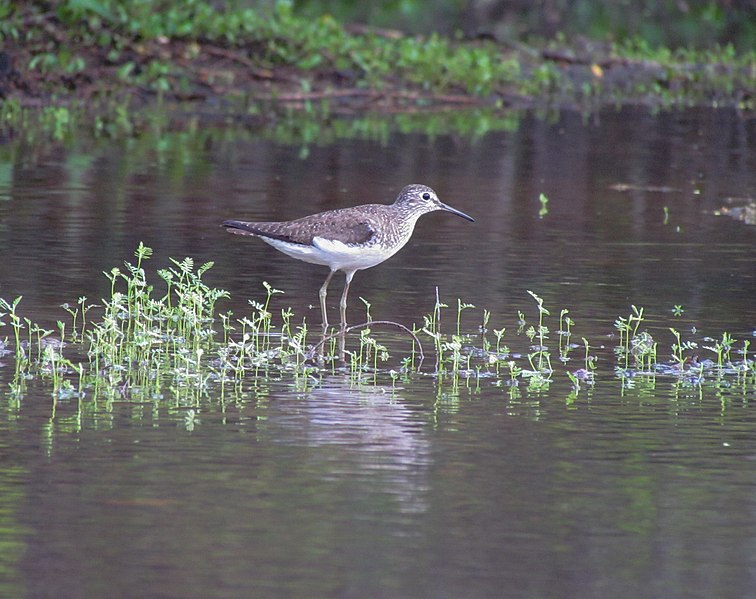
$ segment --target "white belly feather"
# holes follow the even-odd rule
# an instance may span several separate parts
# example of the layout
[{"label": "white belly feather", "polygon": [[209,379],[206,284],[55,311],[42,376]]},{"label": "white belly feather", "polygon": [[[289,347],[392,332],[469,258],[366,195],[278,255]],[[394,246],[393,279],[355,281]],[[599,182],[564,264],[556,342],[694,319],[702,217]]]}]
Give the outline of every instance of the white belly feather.
[{"label": "white belly feather", "polygon": [[260,237],[267,243],[288,256],[305,262],[327,266],[333,270],[352,271],[367,269],[383,262],[394,254],[405,245],[409,237],[399,244],[386,248],[380,245],[366,246],[351,246],[338,241],[330,240],[320,237],[314,237],[312,245],[304,245],[287,242],[280,240]]}]

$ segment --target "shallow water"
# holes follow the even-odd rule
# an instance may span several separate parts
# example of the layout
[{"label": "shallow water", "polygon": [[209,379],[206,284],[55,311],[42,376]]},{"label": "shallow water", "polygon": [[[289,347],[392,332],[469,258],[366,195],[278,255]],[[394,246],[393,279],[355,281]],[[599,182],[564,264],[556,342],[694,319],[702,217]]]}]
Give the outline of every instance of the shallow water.
[{"label": "shallow water", "polygon": [[[219,597],[749,597],[756,586],[756,446],[753,384],[695,387],[664,376],[620,383],[606,364],[595,386],[574,397],[562,363],[551,386],[539,391],[498,386],[494,378],[454,385],[424,373],[396,382],[360,386],[338,373],[298,382],[281,377],[249,380],[241,394],[200,396],[192,412],[168,389],[155,401],[108,399],[55,402],[44,384],[33,380],[21,400],[8,394],[0,405],[0,596]],[[357,139],[324,146],[277,143],[243,128],[153,132],[125,141],[78,138],[65,144],[6,143],[0,149],[0,298],[23,296],[21,312],[51,328],[65,316],[58,304],[108,294],[110,284],[101,272],[130,259],[139,240],[156,250],[150,268],[165,267],[169,256],[216,262],[205,278],[233,295],[222,307],[242,313],[249,298],[261,299],[263,280],[286,292],[273,300],[318,323],[317,293],[326,269],[293,261],[258,240],[229,236],[218,226],[223,219],[278,220],[360,203],[390,202],[407,182],[429,183],[443,200],[477,218],[475,224],[441,212],[422,217],[410,244],[387,263],[355,275],[350,304],[350,322],[365,319],[359,295],[370,300],[372,317],[412,325],[433,309],[436,288],[450,306],[459,298],[478,306],[463,313],[462,328],[476,332],[485,307],[492,312],[490,328],[506,327],[505,342],[524,352],[529,342],[516,332],[518,309],[532,322],[537,313],[528,289],[542,297],[554,320],[562,308],[570,309],[574,335],[606,347],[599,360],[611,361],[615,319],[642,305],[665,360],[671,352],[670,325],[696,339],[729,331],[741,344],[756,328],[755,228],[714,212],[723,204],[756,195],[756,125],[727,110],[654,115],[628,109],[587,120],[568,112],[552,123],[527,116],[513,133],[490,133],[476,140],[393,133],[381,142]],[[6,356],[0,375],[4,389],[12,377],[12,361]],[[336,277],[330,298],[333,321],[341,280]],[[540,193],[548,195],[547,213],[539,216]],[[401,336],[389,333],[383,342],[407,345]]]}]

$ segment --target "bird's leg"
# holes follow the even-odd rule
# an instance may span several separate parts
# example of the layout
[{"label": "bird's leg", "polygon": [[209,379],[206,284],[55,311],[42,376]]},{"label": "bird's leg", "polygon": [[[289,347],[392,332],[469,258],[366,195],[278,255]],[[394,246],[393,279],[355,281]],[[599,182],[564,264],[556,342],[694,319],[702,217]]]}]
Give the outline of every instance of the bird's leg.
[{"label": "bird's leg", "polygon": [[342,367],[346,367],[345,354],[345,347],[346,329],[341,327],[338,337],[338,358],[340,362]]},{"label": "bird's leg", "polygon": [[353,277],[356,271],[346,271],[346,280],[343,292],[341,297],[340,304],[340,323],[342,332],[347,326],[346,316],[347,302],[347,298],[350,284]]},{"label": "bird's leg", "polygon": [[326,305],[327,290],[328,286],[335,271],[331,270],[319,292],[319,295],[322,313],[322,324],[324,332],[328,326],[327,312]]}]

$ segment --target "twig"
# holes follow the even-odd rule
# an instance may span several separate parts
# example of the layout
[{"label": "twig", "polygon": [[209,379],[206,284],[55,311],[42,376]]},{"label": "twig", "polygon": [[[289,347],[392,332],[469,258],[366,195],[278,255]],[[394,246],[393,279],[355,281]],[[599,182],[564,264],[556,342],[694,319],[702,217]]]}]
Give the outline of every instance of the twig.
[{"label": "twig", "polygon": [[396,100],[400,99],[407,100],[417,100],[422,99],[446,103],[469,104],[480,104],[480,99],[475,97],[460,95],[438,94],[422,94],[417,92],[378,90],[373,90],[357,88],[350,89],[340,89],[306,92],[295,92],[273,95],[257,96],[256,99],[263,100],[275,100],[283,102],[297,102],[329,98],[352,97],[366,97],[372,99],[379,99],[383,98]]},{"label": "twig", "polygon": [[312,348],[308,355],[308,359],[312,358],[317,349],[324,345],[328,341],[342,335],[355,330],[375,325],[389,325],[397,327],[409,334],[418,347],[419,359],[421,363],[424,359],[424,354],[421,342],[415,333],[406,326],[396,322],[383,320],[372,321],[350,326],[343,330],[325,337]]},{"label": "twig", "polygon": [[272,70],[259,68],[248,58],[236,52],[215,46],[205,44],[201,49],[206,54],[230,60],[238,63],[248,68],[253,76],[262,79],[272,79],[276,78],[276,74]]}]

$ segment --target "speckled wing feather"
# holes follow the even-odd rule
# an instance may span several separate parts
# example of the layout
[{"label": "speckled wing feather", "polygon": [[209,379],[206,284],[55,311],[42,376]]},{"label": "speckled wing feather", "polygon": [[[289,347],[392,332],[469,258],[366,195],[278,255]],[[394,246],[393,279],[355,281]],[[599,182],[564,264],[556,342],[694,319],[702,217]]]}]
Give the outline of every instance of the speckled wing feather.
[{"label": "speckled wing feather", "polygon": [[223,226],[231,233],[245,235],[255,235],[302,245],[312,245],[313,237],[319,237],[330,240],[339,241],[348,245],[365,244],[375,235],[376,228],[364,214],[356,215],[352,218],[346,218],[342,211],[335,210],[301,218],[293,221],[275,222],[258,222],[224,221]]}]

